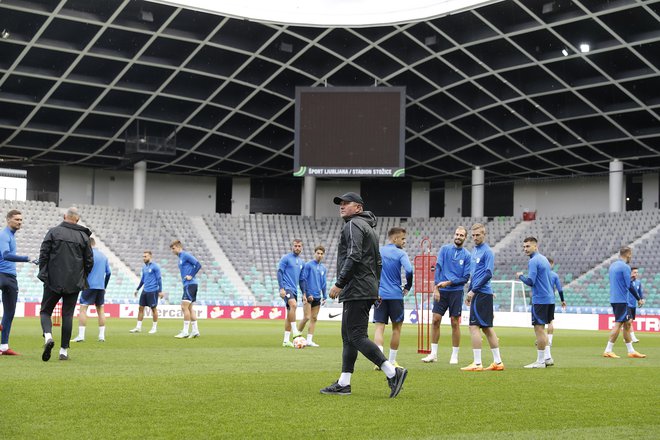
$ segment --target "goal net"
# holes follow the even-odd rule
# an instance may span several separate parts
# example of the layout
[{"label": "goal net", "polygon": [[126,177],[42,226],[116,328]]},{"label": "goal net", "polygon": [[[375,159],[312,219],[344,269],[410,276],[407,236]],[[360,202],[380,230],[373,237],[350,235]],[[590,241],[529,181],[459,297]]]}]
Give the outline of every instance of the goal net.
[{"label": "goal net", "polygon": [[494,308],[499,311],[520,312],[527,312],[529,308],[527,294],[527,286],[519,280],[491,280],[491,285],[494,295]]}]

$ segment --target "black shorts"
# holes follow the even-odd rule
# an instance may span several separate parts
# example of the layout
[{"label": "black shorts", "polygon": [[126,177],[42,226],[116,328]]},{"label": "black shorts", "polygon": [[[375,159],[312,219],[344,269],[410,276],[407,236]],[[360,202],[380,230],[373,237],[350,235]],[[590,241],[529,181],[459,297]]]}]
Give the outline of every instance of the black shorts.
[{"label": "black shorts", "polygon": [[308,301],[308,303],[312,308],[317,307],[319,307],[321,304],[321,299],[319,298],[314,298],[312,302]]},{"label": "black shorts", "polygon": [[554,304],[533,304],[531,312],[532,316],[532,325],[544,325],[548,324],[554,320]]},{"label": "black shorts", "polygon": [[469,325],[474,326],[478,326],[482,328],[488,328],[493,326],[493,295],[475,292],[470,305],[470,314]]},{"label": "black shorts", "polygon": [[433,303],[433,308],[432,312],[435,314],[444,315],[447,310],[449,310],[449,317],[457,317],[461,316],[462,311],[463,295],[463,291],[447,292],[440,291],[440,300]]},{"label": "black shorts", "polygon": [[630,321],[631,320],[635,320],[636,316],[636,307],[632,307],[628,306],[628,312]]},{"label": "black shorts", "polygon": [[629,320],[629,309],[627,303],[610,303],[613,309],[613,313],[615,317],[615,322],[625,322]]},{"label": "black shorts", "polygon": [[157,307],[158,303],[158,291],[151,292],[143,291],[140,296],[139,305],[144,307],[147,306],[151,308]]},{"label": "black shorts", "polygon": [[289,300],[293,299],[293,300],[297,302],[297,292],[294,292],[290,290],[286,290],[285,292],[285,296],[283,299],[286,308],[288,311],[290,307],[289,304]]},{"label": "black shorts", "polygon": [[402,299],[393,299],[387,300],[387,299],[374,303],[374,308],[373,323],[381,323],[388,324],[388,318],[391,319],[392,323],[399,323],[403,322],[405,313],[404,312],[404,303]]},{"label": "black shorts", "polygon": [[100,306],[104,305],[104,301],[105,289],[86,289],[82,291],[80,298],[80,305],[91,305]]},{"label": "black shorts", "polygon": [[198,289],[198,285],[196,284],[190,284],[183,287],[183,292],[182,301],[187,301],[193,303],[196,301],[196,297]]}]

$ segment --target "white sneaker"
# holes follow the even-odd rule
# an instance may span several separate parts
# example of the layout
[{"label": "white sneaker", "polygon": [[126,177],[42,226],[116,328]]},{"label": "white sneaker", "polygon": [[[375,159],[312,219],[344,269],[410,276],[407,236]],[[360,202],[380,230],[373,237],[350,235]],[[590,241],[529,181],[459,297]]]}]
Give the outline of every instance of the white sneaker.
[{"label": "white sneaker", "polygon": [[450,364],[458,364],[458,358],[456,357],[451,357],[449,363]]},{"label": "white sneaker", "polygon": [[74,340],[73,338],[73,342],[84,342],[85,339],[79,336],[77,336]]},{"label": "white sneaker", "polygon": [[546,367],[555,365],[554,364],[554,360],[551,358],[546,358],[544,362],[546,366]]},{"label": "white sneaker", "polygon": [[430,354],[423,358],[422,357],[422,362],[427,363],[437,362],[437,355]]},{"label": "white sneaker", "polygon": [[639,341],[639,339],[634,339],[633,338],[632,343],[638,343]]},{"label": "white sneaker", "polygon": [[193,332],[188,335],[188,338],[196,338],[200,336],[200,334],[197,330],[197,332]]},{"label": "white sneaker", "polygon": [[291,334],[293,339],[302,335],[302,332],[301,332],[296,329],[292,329]]},{"label": "white sneaker", "polygon": [[312,341],[313,342],[308,342],[307,345],[309,347],[319,347],[319,345]]},{"label": "white sneaker", "polygon": [[141,329],[136,327],[136,328],[131,329],[129,332],[132,333],[140,333],[141,331]]},{"label": "white sneaker", "polygon": [[185,338],[188,338],[189,334],[189,333],[182,331],[173,337],[181,339]]},{"label": "white sneaker", "polygon": [[153,328],[147,333],[152,334],[153,334],[157,333],[157,329]]},{"label": "white sneaker", "polygon": [[98,342],[105,342],[105,338],[100,338],[99,337]]},{"label": "white sneaker", "polygon": [[529,369],[542,368],[546,368],[546,364],[543,362],[544,363],[538,362],[534,362],[530,364],[524,366],[524,368]]}]

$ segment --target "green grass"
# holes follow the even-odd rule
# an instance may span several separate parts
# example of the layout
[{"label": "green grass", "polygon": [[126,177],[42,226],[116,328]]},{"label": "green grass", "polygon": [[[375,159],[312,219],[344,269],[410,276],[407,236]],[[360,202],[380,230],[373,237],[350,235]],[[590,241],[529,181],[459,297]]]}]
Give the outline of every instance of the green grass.
[{"label": "green grass", "polygon": [[[42,338],[37,318],[16,319],[12,333],[12,347],[23,354],[18,357],[0,357],[0,438],[5,439],[164,439],[249,438],[297,440],[314,438],[365,439],[451,438],[460,439],[557,439],[659,438],[660,426],[657,410],[658,385],[660,381],[660,335],[638,333],[637,349],[650,357],[646,359],[602,359],[607,333],[557,330],[552,353],[557,366],[544,370],[524,370],[521,366],[536,359],[532,329],[497,328],[506,371],[467,373],[449,365],[449,328],[443,326],[439,363],[422,364],[416,350],[416,328],[405,326],[398,361],[409,369],[409,376],[399,397],[389,400],[385,376],[360,355],[352,382],[352,396],[324,396],[318,390],[337,379],[341,368],[341,343],[338,323],[319,322],[315,339],[322,347],[299,350],[281,348],[283,322],[200,321],[201,337],[192,341],[172,338],[180,329],[181,321],[161,320],[158,335],[128,334],[134,320],[108,320],[107,343],[96,343],[97,327],[93,319],[88,326],[86,343],[72,343],[69,362],[58,361],[59,328],[55,331],[56,345],[51,362],[40,361]],[[464,328],[461,351],[461,367],[472,360],[468,334]],[[614,347],[619,355],[626,356],[622,340]],[[493,359],[487,348],[482,356],[485,364]],[[152,323],[145,320],[145,331]]]}]

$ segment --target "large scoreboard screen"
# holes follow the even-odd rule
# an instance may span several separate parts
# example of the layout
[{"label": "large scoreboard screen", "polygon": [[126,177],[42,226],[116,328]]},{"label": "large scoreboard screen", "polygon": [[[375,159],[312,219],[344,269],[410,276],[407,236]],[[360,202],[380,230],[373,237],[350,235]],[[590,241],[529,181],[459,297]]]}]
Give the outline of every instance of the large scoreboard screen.
[{"label": "large scoreboard screen", "polygon": [[404,176],[405,152],[405,87],[297,87],[296,92],[294,176],[343,177],[400,177]]}]

